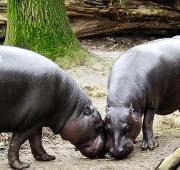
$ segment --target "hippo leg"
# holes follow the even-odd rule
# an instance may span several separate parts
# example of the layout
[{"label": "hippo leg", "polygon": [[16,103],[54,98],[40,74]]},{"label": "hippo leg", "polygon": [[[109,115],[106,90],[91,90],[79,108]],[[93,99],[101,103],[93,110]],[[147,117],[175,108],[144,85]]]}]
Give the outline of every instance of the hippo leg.
[{"label": "hippo leg", "polygon": [[56,157],[48,154],[47,153],[43,147],[42,144],[42,128],[41,128],[35,132],[29,139],[29,141],[32,153],[35,159],[41,161],[48,161],[56,159],[54,158]]},{"label": "hippo leg", "polygon": [[146,150],[148,149],[152,150],[157,147],[158,147],[158,144],[155,139],[153,135],[153,121],[154,117],[155,113],[154,115],[154,110],[150,110],[150,108],[144,115],[143,125],[142,129],[143,133],[143,139],[142,144],[141,146],[142,150]]},{"label": "hippo leg", "polygon": [[19,150],[22,144],[27,140],[29,136],[33,134],[33,133],[36,129],[35,128],[31,128],[31,129],[21,132],[17,133],[13,133],[12,140],[11,138],[10,146],[8,152],[8,160],[11,168],[17,169],[21,169],[28,168],[30,165],[27,163],[21,162],[19,159]]}]

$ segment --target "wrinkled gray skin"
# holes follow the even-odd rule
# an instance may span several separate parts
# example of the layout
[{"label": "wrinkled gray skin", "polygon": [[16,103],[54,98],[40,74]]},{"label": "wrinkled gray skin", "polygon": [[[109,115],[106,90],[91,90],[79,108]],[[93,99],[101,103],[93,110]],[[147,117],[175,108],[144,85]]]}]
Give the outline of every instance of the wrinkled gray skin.
[{"label": "wrinkled gray skin", "polygon": [[104,156],[105,152],[105,144],[104,137],[102,132],[103,128],[103,122],[99,113],[90,100],[77,85],[74,80],[67,75],[64,71],[51,61],[40,55],[31,51],[26,50],[14,47],[0,46],[0,132],[13,132],[13,134],[8,152],[8,159],[11,167],[17,169],[21,169],[29,167],[29,164],[24,163],[19,160],[19,150],[22,144],[28,139],[31,147],[32,153],[36,160],[45,161],[54,160],[55,157],[47,154],[42,145],[41,139],[42,137],[42,127],[50,127],[55,134],[60,134],[64,140],[68,140],[77,147],[83,155],[91,158]]},{"label": "wrinkled gray skin", "polygon": [[[143,139],[141,147],[144,151],[148,149],[152,150],[159,146],[153,135],[153,131],[152,126],[155,113],[161,115],[169,114],[179,109],[180,109],[180,36],[175,36],[177,37],[156,40],[134,47],[122,54],[118,60],[114,64],[111,71],[109,82],[107,104],[107,109],[106,107],[107,114],[105,118],[105,128],[107,131],[107,140],[106,147],[108,152],[113,158],[120,159],[127,157],[132,152],[134,147],[133,144],[142,127],[143,135]],[[144,116],[142,124],[142,116]]]}]

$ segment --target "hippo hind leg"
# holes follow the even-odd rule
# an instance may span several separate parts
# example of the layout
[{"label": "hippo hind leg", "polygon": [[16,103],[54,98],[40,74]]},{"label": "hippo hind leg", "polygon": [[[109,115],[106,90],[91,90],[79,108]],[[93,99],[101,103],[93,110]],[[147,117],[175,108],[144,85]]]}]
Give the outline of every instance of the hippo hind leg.
[{"label": "hippo hind leg", "polygon": [[38,129],[29,139],[29,141],[32,153],[35,159],[41,161],[47,161],[54,160],[55,158],[55,156],[47,154],[47,153],[43,147],[42,144],[42,128]]},{"label": "hippo hind leg", "polygon": [[155,111],[150,109],[144,114],[143,127],[142,126],[143,135],[143,139],[142,144],[141,146],[142,150],[146,150],[148,149],[152,150],[157,147],[158,147],[158,144],[155,139],[153,135],[153,121],[155,113]]},{"label": "hippo hind leg", "polygon": [[27,140],[29,136],[33,134],[33,132],[37,130],[36,128],[32,128],[25,131],[16,133],[13,133],[9,148],[8,153],[8,160],[11,168],[18,169],[22,169],[30,167],[28,163],[21,162],[19,159],[19,150],[22,144]]}]

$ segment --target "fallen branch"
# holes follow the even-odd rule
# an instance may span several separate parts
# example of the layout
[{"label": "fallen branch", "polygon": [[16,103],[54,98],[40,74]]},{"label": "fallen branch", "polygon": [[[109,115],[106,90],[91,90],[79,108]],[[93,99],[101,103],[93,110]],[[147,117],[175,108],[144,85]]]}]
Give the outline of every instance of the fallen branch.
[{"label": "fallen branch", "polygon": [[[66,0],[66,5],[71,25],[76,34],[80,38],[92,37],[99,36],[107,36],[111,35],[115,36],[128,35],[134,35],[138,36],[143,35],[159,35],[163,36],[172,35],[176,35],[180,34],[180,0],[177,0],[177,7],[154,3],[157,1],[163,1],[161,0],[153,0],[154,2],[149,1],[145,0],[132,0],[134,1],[127,0],[125,5],[118,3],[121,0]],[[0,41],[4,39],[5,35],[7,18],[6,15],[6,10],[7,6],[6,1],[8,0],[0,0]]]},{"label": "fallen branch", "polygon": [[180,147],[177,149],[176,149],[173,153],[163,160],[160,164],[156,169],[157,170],[176,170],[174,169],[178,167],[176,166],[180,166]]}]

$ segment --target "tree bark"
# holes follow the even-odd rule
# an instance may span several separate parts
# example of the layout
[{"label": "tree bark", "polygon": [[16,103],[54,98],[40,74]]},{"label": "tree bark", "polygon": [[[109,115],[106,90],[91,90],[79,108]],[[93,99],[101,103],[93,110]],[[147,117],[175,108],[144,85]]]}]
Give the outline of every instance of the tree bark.
[{"label": "tree bark", "polygon": [[7,19],[6,14],[7,4],[6,0],[0,0],[0,41],[1,43],[4,39],[6,30],[6,23]]},{"label": "tree bark", "polygon": [[115,36],[126,35],[137,35],[135,36],[144,35],[164,35],[173,34],[180,34],[180,3],[178,2],[176,7],[166,5],[158,4],[148,1],[141,0],[137,1],[136,0],[130,1],[124,5],[123,4],[119,4],[115,2],[111,4],[107,4],[102,1],[94,0],[76,0],[75,2],[71,2],[67,3],[68,14],[71,22],[72,27],[76,33],[77,37],[85,37],[113,35]]},{"label": "tree bark", "polygon": [[157,170],[174,170],[179,167],[176,166],[180,166],[180,148],[179,148],[177,149],[173,152],[173,153],[163,160],[160,164],[156,169]]},{"label": "tree bark", "polygon": [[82,56],[86,54],[81,48],[80,44],[72,30],[71,30],[66,10],[64,0],[45,0],[47,1],[41,0],[8,0],[8,7],[7,11],[8,15],[7,31],[6,35],[5,44],[15,46],[26,48],[40,53],[52,59],[56,59],[58,57],[65,57],[63,56],[74,57],[77,61],[77,53],[80,52]]}]

